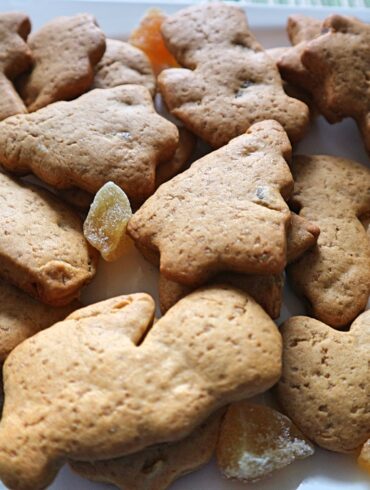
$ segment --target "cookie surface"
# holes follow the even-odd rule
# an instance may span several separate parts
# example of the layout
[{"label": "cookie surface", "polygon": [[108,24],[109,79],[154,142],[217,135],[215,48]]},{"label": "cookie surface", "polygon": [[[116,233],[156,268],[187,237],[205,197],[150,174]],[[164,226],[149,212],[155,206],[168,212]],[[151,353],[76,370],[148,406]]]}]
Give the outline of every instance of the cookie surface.
[{"label": "cookie surface", "polygon": [[277,388],[280,403],[287,414],[297,425],[307,437],[322,447],[336,452],[350,452],[358,448],[369,438],[370,430],[369,393],[368,388],[369,374],[368,367],[370,360],[370,309],[356,319],[348,332],[339,332],[312,318],[300,316],[290,318],[282,327],[283,345],[283,374]]},{"label": "cookie surface", "polygon": [[82,222],[78,215],[48,192],[35,186],[19,182],[0,172],[0,196],[2,201],[0,227],[1,232],[0,247],[0,277],[9,281],[42,302],[56,306],[67,304],[77,297],[82,286],[92,280],[96,270],[97,254],[87,243],[82,234]]},{"label": "cookie surface", "polygon": [[58,17],[50,21],[35,33],[29,36],[28,43],[33,55],[34,65],[30,74],[23,76],[18,85],[20,93],[29,111],[34,111],[59,100],[67,100],[77,97],[87,91],[93,82],[94,72],[94,67],[102,57],[105,49],[105,37],[103,33],[98,27],[93,16],[89,14],[79,14],[69,17]]},{"label": "cookie surface", "polygon": [[200,284],[219,271],[272,274],[282,272],[286,262],[286,232],[290,222],[290,212],[285,201],[291,193],[293,182],[286,160],[290,155],[290,144],[282,127],[276,121],[266,121],[253,125],[247,133],[236,138],[224,147],[209,154],[192,164],[190,168],[158,188],[156,192],[134,215],[128,224],[128,232],[139,246],[160,254],[160,271],[169,279],[191,286]]},{"label": "cookie surface", "polygon": [[320,235],[316,245],[294,263],[288,267],[288,275],[296,291],[308,300],[313,316],[335,328],[340,328],[348,324],[365,308],[370,292],[370,239],[360,219],[370,208],[370,170],[356,162],[342,158],[324,155],[306,156],[297,155],[293,160],[291,167],[295,182],[295,188],[291,201],[293,208],[297,208],[301,216],[318,225],[320,229]]},{"label": "cookie surface", "polygon": [[274,119],[281,123],[292,141],[298,140],[303,136],[309,120],[308,108],[305,104],[286,95],[282,87],[281,78],[274,62],[264,51],[249,30],[244,13],[240,8],[220,3],[214,3],[192,7],[182,10],[166,19],[162,26],[162,33],[168,47],[183,68],[165,70],[158,76],[158,86],[171,113],[177,117],[192,131],[214,147],[220,147],[235,137],[245,132],[252,124],[263,120]]},{"label": "cookie surface", "polygon": [[259,305],[245,293],[231,288],[213,287],[198,290],[179,302],[152,326],[155,304],[149,295],[139,293],[110,299],[76,311],[64,320],[26,340],[9,355],[4,366],[4,386],[5,400],[0,429],[0,478],[14,490],[41,489],[50,483],[65,460],[91,461],[119,457],[157,443],[177,440],[186,436],[214,410],[232,401],[264,391],[277,382],[281,369],[281,338],[276,326]]},{"label": "cookie surface", "polygon": [[14,116],[0,123],[0,162],[9,170],[20,173],[24,173],[30,170],[46,183],[58,188],[78,187],[93,194],[109,180],[119,185],[133,202],[140,202],[149,196],[155,189],[155,171],[158,164],[171,158],[178,142],[178,132],[176,126],[159,115],[155,112],[152,99],[147,89],[136,85],[127,85],[108,89],[95,89],[70,102],[58,102],[31,114]]}]

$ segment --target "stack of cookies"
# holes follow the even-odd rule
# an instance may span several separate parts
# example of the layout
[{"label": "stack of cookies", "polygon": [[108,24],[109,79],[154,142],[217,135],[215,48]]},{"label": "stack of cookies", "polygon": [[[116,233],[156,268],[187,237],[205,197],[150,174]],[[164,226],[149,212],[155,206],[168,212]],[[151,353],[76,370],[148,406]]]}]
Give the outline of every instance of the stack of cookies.
[{"label": "stack of cookies", "polygon": [[[346,453],[362,451],[358,462],[369,471],[370,412],[369,408],[370,314],[365,310],[370,291],[370,170],[356,162],[328,155],[292,155],[292,146],[306,135],[311,113],[321,112],[331,123],[348,116],[355,118],[368,149],[370,145],[367,100],[367,62],[370,51],[370,27],[357,20],[336,15],[321,22],[297,15],[288,19],[288,31],[293,47],[266,52],[251,33],[243,10],[219,2],[188,8],[168,17],[151,12],[143,24],[155,30],[159,50],[173,66],[154,70],[145,52],[129,43],[107,38],[89,13],[54,19],[33,34],[28,16],[18,13],[0,14],[0,29],[4,55],[1,61],[0,154],[1,239],[0,286],[3,302],[0,312],[0,354],[3,365],[4,400],[0,429],[0,478],[11,490],[40,490],[50,485],[65,462],[82,476],[132,490],[164,490],[177,478],[207,463],[214,453],[224,477],[252,482],[314,452],[314,443],[328,450]],[[156,303],[148,294],[136,291],[83,307],[78,300],[81,288],[95,277],[99,253],[85,239],[82,220],[96,194],[84,228],[90,243],[103,243],[103,257],[112,261],[125,252],[124,242],[130,237],[140,252],[159,269],[160,319],[155,318]],[[310,315],[290,317],[279,330],[273,320],[280,316],[285,278],[305,301]],[[271,389],[278,410],[244,400]],[[161,97],[171,117],[159,114],[154,95]],[[197,139],[204,155],[189,165]]]}]

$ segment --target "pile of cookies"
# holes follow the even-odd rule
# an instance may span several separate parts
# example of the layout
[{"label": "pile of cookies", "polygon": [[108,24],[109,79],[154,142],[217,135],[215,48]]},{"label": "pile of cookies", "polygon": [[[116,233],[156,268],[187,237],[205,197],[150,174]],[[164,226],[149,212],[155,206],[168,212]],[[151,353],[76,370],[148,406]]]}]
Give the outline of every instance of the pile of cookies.
[{"label": "pile of cookies", "polygon": [[[32,35],[29,17],[18,13],[0,14],[1,70],[0,134],[1,260],[0,356],[3,363],[4,402],[0,424],[0,479],[12,490],[40,490],[50,485],[65,462],[82,476],[132,490],[165,490],[176,478],[207,463],[214,453],[224,477],[252,482],[314,452],[314,443],[330,451],[359,454],[361,467],[370,470],[370,311],[364,311],[370,294],[370,170],[356,162],[328,155],[292,155],[292,145],[304,137],[311,118],[319,111],[332,123],[348,116],[355,118],[368,149],[370,145],[368,86],[370,27],[355,19],[334,15],[322,22],[299,15],[288,18],[288,31],[293,47],[265,51],[252,34],[242,9],[222,3],[212,3],[181,10],[172,16],[150,13],[130,43],[106,38],[90,14],[53,19]],[[155,302],[148,294],[136,291],[83,307],[78,301],[82,287],[93,280],[98,264],[98,249],[107,261],[123,255],[130,238],[145,258],[158,267],[161,318],[155,319]],[[311,316],[290,317],[279,329],[272,319],[279,318],[286,275],[295,292],[305,299]],[[245,401],[272,388],[277,410]],[[157,112],[154,96],[160,94],[172,119]],[[204,155],[189,165],[197,140]]]}]

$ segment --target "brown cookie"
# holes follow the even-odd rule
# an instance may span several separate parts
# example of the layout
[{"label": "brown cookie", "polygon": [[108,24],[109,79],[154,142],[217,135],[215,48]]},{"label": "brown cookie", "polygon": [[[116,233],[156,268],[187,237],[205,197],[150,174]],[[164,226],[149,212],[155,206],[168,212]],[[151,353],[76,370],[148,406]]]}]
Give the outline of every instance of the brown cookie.
[{"label": "brown cookie", "polygon": [[357,461],[359,466],[370,474],[370,439],[368,439],[363,446]]},{"label": "brown cookie", "polygon": [[291,167],[295,182],[294,192],[291,200],[293,207],[299,210],[299,214],[319,226],[320,234],[316,245],[293,264],[288,267],[288,273],[295,290],[307,299],[312,309],[313,316],[335,328],[340,328],[348,324],[365,308],[370,292],[370,244],[369,237],[359,218],[370,210],[370,170],[356,162],[338,157],[316,155],[314,156],[295,156]]},{"label": "brown cookie", "polygon": [[322,447],[336,452],[350,452],[360,447],[370,437],[369,386],[370,340],[370,309],[357,318],[348,332],[339,332],[324,324],[311,318],[300,316],[290,318],[282,327],[283,343],[283,374],[277,389],[280,403],[287,414],[308,437]]},{"label": "brown cookie", "polygon": [[64,320],[26,340],[9,355],[4,365],[4,387],[5,399],[0,428],[0,479],[14,490],[42,489],[50,483],[65,460],[92,461],[119,457],[161,442],[178,440],[186,436],[217,408],[244,397],[252,396],[269,388],[279,379],[281,368],[281,339],[275,324],[251,297],[239,290],[221,287],[199,289],[180,301],[152,326],[155,306],[150,296],[139,293],[110,299],[76,311]]},{"label": "brown cookie", "polygon": [[29,18],[24,13],[0,13],[0,28],[1,48],[0,71],[0,121],[12,115],[27,112],[25,105],[14,88],[12,81],[31,66],[32,62],[32,57],[31,52],[26,42],[27,37],[31,30],[31,24]]},{"label": "brown cookie", "polygon": [[[245,291],[253,297],[265,310],[272,318],[277,318],[280,314],[282,302],[282,293],[284,282],[284,278],[282,273],[273,275],[252,275],[233,273],[221,273],[211,280],[217,283],[227,283]],[[287,236],[287,257],[288,263],[292,262],[315,244],[320,230],[316,226],[292,212],[292,223]],[[159,284],[159,296],[161,312],[165,312],[183,297],[193,290],[192,288],[177,282],[166,279],[163,275],[160,275]]]},{"label": "brown cookie", "polygon": [[29,111],[34,111],[53,102],[61,100],[67,100],[77,97],[87,91],[93,82],[94,74],[94,67],[104,54],[105,46],[105,36],[96,23],[94,17],[89,14],[78,14],[70,17],[57,17],[47,23],[39,31],[29,36],[28,43],[33,55],[34,66],[31,72],[19,81],[19,91]]},{"label": "brown cookie", "polygon": [[167,18],[162,27],[162,33],[168,47],[183,68],[166,69],[159,75],[158,86],[171,113],[177,117],[192,131],[214,147],[220,147],[233,138],[245,132],[252,124],[262,120],[275,119],[283,126],[292,142],[301,139],[310,120],[307,105],[286,95],[282,87],[281,78],[274,62],[249,31],[244,11],[236,7],[220,3],[209,3],[184,9]]},{"label": "brown cookie", "polygon": [[82,233],[82,223],[77,214],[47,191],[32,185],[18,182],[7,175],[0,173],[0,196],[2,204],[0,208],[0,276],[27,292],[40,301],[56,306],[67,304],[79,295],[79,290],[95,276],[97,253],[87,243]]},{"label": "brown cookie", "polygon": [[0,362],[3,362],[11,351],[19,344],[27,338],[63,319],[74,310],[81,306],[77,301],[63,307],[53,308],[38,302],[20,290],[6,282],[0,279],[0,300],[1,304],[0,317]]},{"label": "brown cookie", "polygon": [[104,55],[95,68],[95,74],[92,88],[111,88],[119,85],[134,84],[145,86],[154,97],[155,89],[155,79],[150,62],[144,52],[129,43],[113,39],[106,39],[106,50]]},{"label": "brown cookie", "polygon": [[155,169],[158,164],[171,158],[178,142],[178,131],[175,125],[162,117],[155,112],[152,99],[147,89],[136,85],[126,85],[108,89],[95,89],[70,102],[59,102],[31,114],[14,116],[0,123],[0,161],[2,165],[13,172],[24,173],[30,170],[45,182],[57,188],[78,187],[91,193],[97,192],[100,187],[110,180],[119,185],[133,202],[140,202],[148,197],[155,190]]},{"label": "brown cookie", "polygon": [[170,443],[164,443],[149,447],[137,453],[112,460],[89,462],[77,462],[71,464],[73,470],[82,476],[95,481],[113,484],[122,489],[137,490],[165,490],[178,478],[197,469],[206,464],[211,458],[216,446],[221,415],[218,411],[194,430],[184,439]]},{"label": "brown cookie", "polygon": [[302,459],[312,455],[314,451],[312,444],[307,440],[289,418],[277,411],[267,406],[252,404],[245,400],[231,404],[228,408],[221,425],[219,439],[217,445],[217,461],[220,469],[224,476],[244,482],[252,482],[268,476],[274,471],[278,470],[292,463],[297,459]]},{"label": "brown cookie", "polygon": [[354,18],[337,15],[332,15],[324,21],[323,28],[329,31],[306,45],[301,58],[304,66],[317,81],[312,90],[315,102],[329,122],[334,123],[339,121],[346,117],[353,117],[356,121],[362,134],[366,148],[370,152],[370,100],[368,88],[368,79],[367,74],[370,69],[370,26]]},{"label": "brown cookie", "polygon": [[229,271],[253,274],[275,274],[283,271],[286,261],[286,230],[290,224],[290,212],[284,200],[290,196],[293,184],[292,177],[286,161],[290,156],[291,149],[288,138],[280,124],[275,121],[265,121],[252,126],[246,133],[234,139],[227,145],[207,155],[196,162],[189,169],[158,188],[156,192],[134,215],[128,224],[128,232],[140,247],[160,254],[160,270],[166,278],[191,286],[203,283],[218,271]]}]

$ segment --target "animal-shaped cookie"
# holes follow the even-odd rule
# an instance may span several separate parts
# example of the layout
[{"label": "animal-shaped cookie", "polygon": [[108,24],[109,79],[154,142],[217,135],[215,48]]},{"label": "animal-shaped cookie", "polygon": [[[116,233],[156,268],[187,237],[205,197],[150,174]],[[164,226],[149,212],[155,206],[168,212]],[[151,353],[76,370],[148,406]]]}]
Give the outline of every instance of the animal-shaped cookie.
[{"label": "animal-shaped cookie", "polygon": [[0,173],[0,196],[1,200],[0,215],[0,276],[22,289],[40,301],[55,306],[65,305],[78,296],[81,288],[95,276],[98,253],[86,242],[82,232],[82,222],[79,216],[63,203],[57,200],[51,193],[36,186],[19,182],[4,173]]},{"label": "animal-shaped cookie", "polygon": [[165,490],[178,478],[199,468],[204,465],[210,460],[215,449],[218,436],[221,415],[218,411],[183,439],[174,442],[155,445],[136,453],[112,460],[89,462],[76,462],[71,464],[73,470],[82,476],[95,481],[114,484],[124,490]]},{"label": "animal-shaped cookie", "polygon": [[19,82],[19,91],[29,111],[34,111],[55,101],[72,99],[86,92],[91,86],[94,76],[94,67],[102,57],[105,49],[105,36],[97,25],[93,16],[89,14],[80,14],[69,17],[57,17],[47,23],[39,31],[29,36],[28,43],[33,55],[34,66],[30,74],[24,76]]},{"label": "animal-shaped cookie", "polygon": [[24,173],[31,171],[41,179],[57,188],[69,188],[75,186],[92,193],[97,192],[100,187],[110,180],[120,186],[134,203],[145,199],[155,190],[155,174],[156,166],[172,157],[178,142],[178,131],[175,125],[162,117],[155,112],[152,99],[147,89],[138,85],[125,85],[109,89],[95,89],[70,102],[58,102],[31,114],[14,116],[0,123],[0,161],[2,165],[13,172]]},{"label": "animal-shaped cookie", "polygon": [[304,65],[317,81],[315,85],[311,90],[314,96],[315,102],[329,122],[334,123],[339,121],[346,117],[353,117],[356,121],[362,134],[366,148],[370,152],[370,98],[368,94],[368,79],[367,75],[370,69],[370,26],[354,18],[337,15],[332,15],[324,21],[323,28],[329,31],[310,42],[306,45],[301,58]]},{"label": "animal-shaped cookie", "polygon": [[196,162],[186,171],[159,187],[155,193],[132,217],[128,226],[128,232],[140,248],[160,255],[160,271],[169,279],[191,286],[203,283],[218,271],[271,274],[283,272],[286,261],[286,232],[290,222],[290,211],[285,201],[291,194],[293,182],[286,160],[290,157],[291,148],[286,134],[280,124],[275,121],[266,121],[253,125],[246,133],[234,139],[227,145],[207,155]]},{"label": "animal-shaped cookie", "polygon": [[144,52],[129,43],[113,39],[106,39],[106,49],[104,55],[95,68],[95,73],[92,88],[111,88],[119,85],[132,84],[144,85],[153,96],[155,92],[155,79],[150,62]]},{"label": "animal-shaped cookie", "polygon": [[13,490],[42,489],[49,485],[65,460],[90,461],[120,457],[160,442],[177,440],[186,436],[216,409],[232,401],[264,391],[279,379],[281,368],[281,339],[275,324],[253,299],[239,290],[221,287],[213,287],[196,291],[179,302],[152,326],[155,306],[150,296],[141,293],[109,299],[74,312],[66,319],[26,340],[8,356],[3,368],[5,401],[0,424],[0,479]]},{"label": "animal-shaped cookie", "polygon": [[0,42],[1,48],[0,71],[0,120],[4,119],[15,114],[27,112],[26,107],[16,91],[12,81],[31,66],[32,62],[32,57],[31,52],[26,42],[27,37],[31,30],[31,24],[29,19],[24,13],[0,13]]},{"label": "animal-shaped cookie", "polygon": [[245,132],[252,124],[263,120],[274,119],[281,123],[292,141],[298,140],[303,136],[309,120],[308,108],[305,104],[286,95],[282,87],[281,79],[275,63],[256,40],[249,30],[244,13],[241,9],[221,3],[212,2],[182,10],[166,19],[162,26],[162,33],[168,47],[182,67],[165,70],[158,76],[158,86],[171,113],[183,121],[187,127],[214,147],[220,147],[233,138]]},{"label": "animal-shaped cookie", "polygon": [[296,291],[303,295],[309,302],[313,316],[335,328],[340,328],[348,324],[365,308],[370,292],[370,239],[361,221],[362,216],[370,211],[370,170],[356,162],[338,157],[316,155],[294,157],[291,167],[295,182],[294,192],[291,201],[292,205],[300,215],[318,225],[320,229],[320,235],[317,244],[288,268],[288,274]]},{"label": "animal-shaped cookie", "polygon": [[292,317],[282,326],[283,346],[283,373],[277,389],[280,403],[287,414],[297,425],[307,437],[322,447],[333,451],[349,452],[359,448],[370,437],[369,382],[370,342],[370,309],[359,316],[353,323],[349,331],[339,332],[315,319],[302,316]]}]

